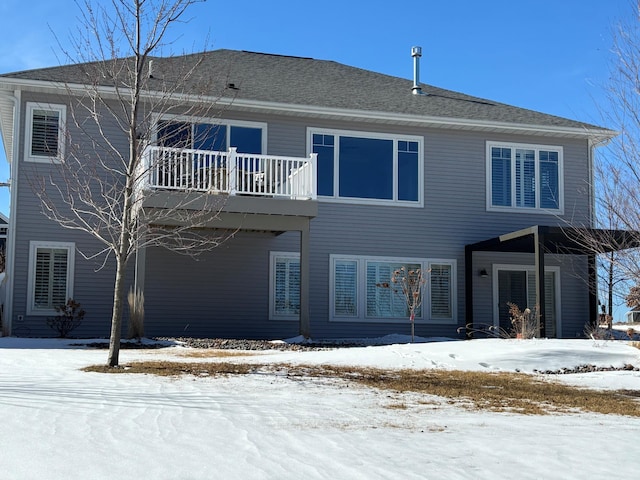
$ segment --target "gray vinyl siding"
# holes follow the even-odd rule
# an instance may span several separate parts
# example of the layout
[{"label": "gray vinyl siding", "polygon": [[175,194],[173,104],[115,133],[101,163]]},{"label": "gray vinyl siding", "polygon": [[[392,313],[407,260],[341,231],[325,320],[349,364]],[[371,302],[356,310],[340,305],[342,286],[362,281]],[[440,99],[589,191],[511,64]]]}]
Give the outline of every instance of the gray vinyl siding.
[{"label": "gray vinyl siding", "polygon": [[[319,200],[319,214],[311,221],[310,290],[311,334],[315,338],[373,337],[394,333],[409,333],[409,323],[332,322],[329,318],[330,254],[456,260],[457,317],[454,323],[416,323],[416,335],[459,337],[458,328],[464,326],[464,245],[534,225],[561,225],[568,220],[582,222],[589,214],[587,178],[589,152],[587,140],[427,128],[276,115],[271,116],[228,110],[222,115],[228,120],[267,122],[267,154],[303,157],[308,154],[307,127],[421,136],[424,140],[424,207],[377,206]],[[195,260],[160,248],[151,248],[146,251],[145,332],[148,336],[203,336],[265,338],[285,338],[298,335],[298,322],[269,320],[269,253],[275,251],[299,251],[299,233],[291,232],[276,236],[270,234],[241,232],[221,246]],[[486,141],[563,146],[565,216],[496,212],[486,210]],[[35,167],[39,174],[51,167],[41,164],[24,164],[22,151],[18,184],[18,204],[12,207],[12,215],[16,214],[16,248],[13,319],[14,335],[52,335],[42,317],[28,317],[21,325],[16,317],[26,312],[26,298],[29,240],[73,241],[88,253],[97,251],[99,244],[83,233],[64,230],[42,216],[40,206],[29,185],[29,177]],[[100,259],[85,260],[76,252],[75,285],[74,297],[88,310],[84,325],[73,334],[80,336],[108,336],[111,310],[114,266],[110,261],[99,271]],[[561,260],[562,335],[572,337],[582,330],[588,311],[586,288],[575,273],[585,271],[579,261],[569,267]],[[491,318],[491,281],[474,276],[475,319]],[[492,263],[508,263],[515,260],[496,254],[475,254],[474,273],[483,265],[491,272]],[[62,103],[57,98],[23,94],[23,103],[35,100],[51,103]],[[114,136],[121,135],[114,126],[108,126]],[[82,138],[79,133],[72,131],[72,138]],[[128,286],[134,281],[130,272]],[[23,151],[25,140],[19,140]]]},{"label": "gray vinyl siding", "polygon": [[277,237],[269,234],[253,233],[239,233],[232,239],[217,248],[194,259],[159,248],[147,249],[147,260],[145,294],[145,333],[150,336],[178,336],[276,339],[296,336],[299,332],[298,321],[277,321],[268,319],[269,291],[269,255],[271,251],[298,251],[299,234],[285,234]]},{"label": "gray vinyl siding", "polygon": [[[103,256],[87,260],[82,256],[92,256],[102,250],[103,246],[86,233],[63,228],[44,216],[40,201],[35,194],[36,179],[51,178],[58,183],[62,182],[56,167],[45,163],[25,162],[25,126],[26,102],[66,104],[60,97],[24,93],[22,97],[22,115],[19,141],[20,154],[16,160],[20,163],[17,181],[17,204],[12,206],[12,215],[16,216],[14,281],[12,293],[13,297],[12,334],[22,336],[51,336],[57,334],[46,325],[46,316],[35,315],[27,316],[27,302],[29,251],[30,241],[75,242],[76,249],[73,253],[75,260],[73,296],[87,312],[81,325],[69,335],[80,337],[105,337],[109,335],[113,300],[113,286],[115,271],[115,264],[112,255],[105,264]],[[82,134],[74,128],[70,118],[71,112],[67,109],[67,123],[71,138],[82,138]],[[114,126],[104,125],[115,137],[118,132]],[[132,282],[132,275],[128,275],[128,283]],[[18,321],[18,316],[24,316],[24,321]],[[90,135],[91,131],[83,134]]]}]

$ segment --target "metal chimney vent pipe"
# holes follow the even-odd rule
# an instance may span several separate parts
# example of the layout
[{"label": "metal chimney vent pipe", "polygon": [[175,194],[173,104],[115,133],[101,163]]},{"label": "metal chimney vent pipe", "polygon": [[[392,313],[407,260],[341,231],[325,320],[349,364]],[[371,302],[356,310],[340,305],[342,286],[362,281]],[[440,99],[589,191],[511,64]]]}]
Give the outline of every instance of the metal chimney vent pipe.
[{"label": "metal chimney vent pipe", "polygon": [[422,55],[422,48],[419,46],[413,46],[411,49],[411,55],[414,61],[414,77],[413,81],[412,94],[419,95],[423,93],[419,84],[419,60]]}]

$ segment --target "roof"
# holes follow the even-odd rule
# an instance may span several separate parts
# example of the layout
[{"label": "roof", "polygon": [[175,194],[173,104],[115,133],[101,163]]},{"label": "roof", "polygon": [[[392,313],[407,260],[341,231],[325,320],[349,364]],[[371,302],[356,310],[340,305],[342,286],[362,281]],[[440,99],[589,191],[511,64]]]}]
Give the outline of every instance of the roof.
[{"label": "roof", "polygon": [[[193,73],[185,83],[183,93],[219,97],[232,97],[236,105],[253,102],[342,111],[359,112],[363,114],[392,115],[409,118],[423,117],[446,123],[452,119],[482,124],[537,126],[550,129],[582,131],[586,134],[609,138],[615,135],[613,131],[589,124],[467,95],[433,86],[422,84],[423,95],[412,95],[412,80],[390,76],[326,60],[222,49],[197,54],[153,58],[153,78],[149,79],[149,89],[160,89],[163,82],[184,78],[182,73],[194,67]],[[23,82],[40,82],[74,84],[87,84],[89,79],[95,80],[96,62],[16,72],[0,75],[0,83]],[[112,79],[100,75],[99,83],[105,87],[114,87]]]},{"label": "roof", "polygon": [[541,240],[545,253],[562,254],[585,255],[610,252],[640,247],[640,231],[600,229],[595,228],[548,226],[537,225],[465,246],[471,251],[489,251],[534,253],[536,236]]}]

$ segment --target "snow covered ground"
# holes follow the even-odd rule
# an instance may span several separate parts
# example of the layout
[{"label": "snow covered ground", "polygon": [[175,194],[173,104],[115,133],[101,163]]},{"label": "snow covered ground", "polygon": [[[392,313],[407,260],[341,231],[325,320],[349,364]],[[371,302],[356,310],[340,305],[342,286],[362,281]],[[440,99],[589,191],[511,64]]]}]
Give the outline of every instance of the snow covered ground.
[{"label": "snow covered ground", "polygon": [[[106,362],[106,351],[72,346],[69,340],[0,338],[0,478],[5,479],[400,479],[631,479],[640,475],[640,458],[633,453],[640,442],[640,418],[588,414],[535,416],[469,411],[433,397],[394,394],[325,379],[307,379],[265,374],[223,378],[166,378],[147,375],[85,373],[79,368]],[[529,372],[590,364],[602,366],[640,365],[640,351],[623,342],[582,340],[497,340],[493,339],[392,345],[309,352],[262,352],[258,355],[224,360],[373,366],[391,368],[426,368]],[[559,380],[584,387],[640,390],[640,371],[627,371],[558,376]],[[122,350],[121,363],[144,359],[182,359],[186,349],[179,346],[156,350]],[[388,341],[406,342],[406,337],[391,337]]]}]

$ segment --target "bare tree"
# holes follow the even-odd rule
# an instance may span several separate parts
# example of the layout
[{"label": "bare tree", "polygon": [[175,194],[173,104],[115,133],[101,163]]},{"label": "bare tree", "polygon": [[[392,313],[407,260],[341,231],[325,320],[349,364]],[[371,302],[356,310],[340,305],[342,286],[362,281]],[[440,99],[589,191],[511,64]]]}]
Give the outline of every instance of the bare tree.
[{"label": "bare tree", "polygon": [[[613,315],[614,304],[624,299],[630,286],[640,282],[640,259],[638,249],[640,242],[640,2],[630,5],[634,9],[629,19],[615,26],[612,52],[614,57],[606,89],[606,100],[600,108],[604,123],[619,133],[606,146],[601,148],[594,165],[595,207],[595,226],[601,229],[595,232],[576,229],[570,233],[582,244],[582,250],[598,257],[598,264],[600,293],[607,301],[602,305],[604,314]],[[625,230],[627,234],[621,235],[620,230]],[[595,290],[595,285],[589,287]]]},{"label": "bare tree", "polygon": [[377,287],[389,289],[395,294],[403,296],[409,316],[411,328],[411,341],[414,342],[415,332],[415,315],[422,305],[424,284],[426,283],[424,272],[421,268],[413,268],[404,265],[393,271],[390,281],[376,284]]},{"label": "bare tree", "polygon": [[[628,267],[622,268],[632,258],[633,252],[625,249],[617,251],[613,249],[605,253],[600,253],[603,247],[594,245],[594,249],[598,255],[598,264],[599,294],[602,299],[602,313],[613,318],[613,304],[619,304],[624,298],[625,290],[629,287],[627,278],[630,274]],[[606,231],[613,231],[625,227],[619,220],[617,213],[623,198],[621,194],[620,187],[616,179],[615,170],[604,161],[595,166],[595,174],[600,194],[598,203],[597,222],[596,226]],[[605,245],[613,246],[614,239],[605,236]]]},{"label": "bare tree", "polygon": [[[164,141],[158,133],[158,120],[162,115],[211,116],[216,103],[212,96],[212,87],[202,80],[192,81],[202,60],[200,55],[173,57],[170,69],[159,74],[154,71],[154,63],[161,64],[167,58],[155,57],[171,44],[166,38],[171,28],[182,22],[189,7],[203,0],[111,0],[110,5],[85,0],[78,34],[74,36],[73,52],[77,55],[71,73],[82,82],[68,82],[66,99],[70,112],[65,131],[67,146],[63,157],[55,162],[47,175],[34,175],[34,189],[42,202],[45,214],[63,227],[89,233],[104,247],[98,252],[79,252],[86,258],[101,258],[102,264],[115,260],[115,271],[108,365],[117,367],[119,358],[126,270],[132,257],[141,248],[160,245],[191,255],[216,247],[229,234],[205,228],[220,213],[222,196],[204,192],[175,195],[165,209],[146,209],[144,201],[156,193],[143,187],[149,176],[173,175],[173,186],[193,185],[198,180],[192,168],[195,155],[174,151],[170,157],[151,157],[149,147]],[[162,170],[168,161],[174,170]]]},{"label": "bare tree", "polygon": [[[604,155],[599,158],[598,173],[599,193],[597,207],[601,222],[605,222],[606,228],[620,228],[635,232],[640,232],[640,1],[633,6],[634,11],[628,20],[616,26],[613,49],[615,58],[607,89],[607,106],[602,109],[606,121],[620,133],[609,145]],[[640,282],[640,260],[637,249],[608,253],[606,261],[608,286],[608,313],[612,315],[613,296],[624,298],[630,286]],[[636,241],[640,240],[636,234]]]}]

